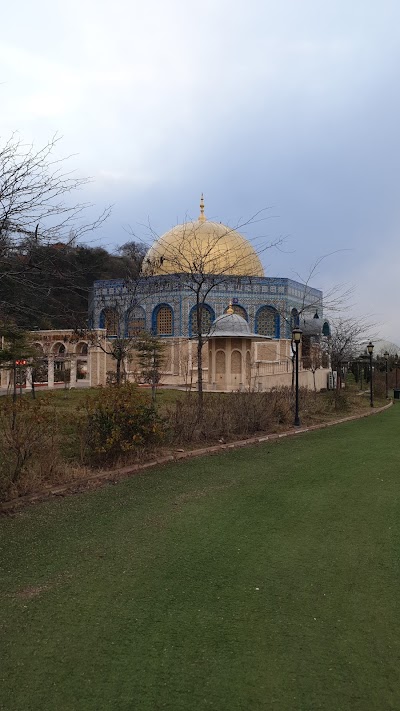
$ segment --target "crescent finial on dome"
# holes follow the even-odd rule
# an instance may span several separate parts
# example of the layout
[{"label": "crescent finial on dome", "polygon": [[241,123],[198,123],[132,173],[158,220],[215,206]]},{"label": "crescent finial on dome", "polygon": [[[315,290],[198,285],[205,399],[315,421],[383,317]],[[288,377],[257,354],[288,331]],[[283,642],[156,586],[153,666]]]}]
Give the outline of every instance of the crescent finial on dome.
[{"label": "crescent finial on dome", "polygon": [[232,301],[230,301],[228,307],[226,311],[226,314],[230,315],[234,314],[234,310],[233,308]]},{"label": "crescent finial on dome", "polygon": [[201,196],[200,205],[200,212],[199,221],[203,221],[202,222],[206,220],[206,218],[204,214],[204,197],[202,192]]}]

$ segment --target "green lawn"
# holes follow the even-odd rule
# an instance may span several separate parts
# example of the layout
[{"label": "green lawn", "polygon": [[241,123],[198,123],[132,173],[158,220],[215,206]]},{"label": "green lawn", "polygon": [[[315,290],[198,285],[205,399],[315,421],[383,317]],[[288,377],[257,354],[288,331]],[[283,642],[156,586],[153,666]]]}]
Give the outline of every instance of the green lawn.
[{"label": "green lawn", "polygon": [[385,711],[400,708],[400,497],[400,404],[381,415],[266,445],[166,467],[96,491],[40,504],[0,521],[2,571],[0,585],[0,710],[5,711],[156,711],[245,711],[314,711]]}]

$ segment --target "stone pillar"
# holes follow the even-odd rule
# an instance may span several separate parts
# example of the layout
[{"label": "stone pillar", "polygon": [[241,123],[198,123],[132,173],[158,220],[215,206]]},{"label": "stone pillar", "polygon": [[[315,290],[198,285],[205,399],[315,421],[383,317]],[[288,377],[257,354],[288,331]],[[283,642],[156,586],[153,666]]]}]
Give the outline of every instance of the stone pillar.
[{"label": "stone pillar", "polygon": [[226,338],[225,355],[225,390],[231,391],[232,387],[232,366],[231,362],[232,348],[232,338]]},{"label": "stone pillar", "polygon": [[241,377],[240,390],[246,390],[248,386],[247,380],[246,363],[246,359],[247,341],[244,339],[242,339],[241,348]]},{"label": "stone pillar", "polygon": [[209,342],[209,348],[211,351],[211,356],[209,356],[209,363],[210,375],[209,380],[212,386],[213,391],[217,389],[216,380],[216,339],[211,338]]},{"label": "stone pillar", "polygon": [[54,389],[54,355],[49,355],[47,362],[48,364],[48,372],[47,376],[48,388],[50,389]]},{"label": "stone pillar", "polygon": [[11,369],[7,368],[2,368],[0,371],[0,376],[1,388],[4,389],[8,389],[8,388],[10,384],[10,379],[12,371]]},{"label": "stone pillar", "polygon": [[88,381],[90,386],[92,386],[92,349],[88,347],[87,362],[86,361],[87,368],[87,372],[86,377]]},{"label": "stone pillar", "polygon": [[101,352],[99,347],[96,348],[96,354],[97,376],[97,380],[95,384],[96,386],[100,385],[101,381],[101,372],[100,367],[101,369],[100,358],[100,354]]},{"label": "stone pillar", "polygon": [[70,379],[69,388],[75,388],[77,383],[77,360],[75,355],[73,355],[72,357],[71,355],[70,366]]},{"label": "stone pillar", "polygon": [[31,391],[32,389],[32,380],[33,378],[32,367],[27,367],[26,370],[26,377],[25,388],[27,391]]}]

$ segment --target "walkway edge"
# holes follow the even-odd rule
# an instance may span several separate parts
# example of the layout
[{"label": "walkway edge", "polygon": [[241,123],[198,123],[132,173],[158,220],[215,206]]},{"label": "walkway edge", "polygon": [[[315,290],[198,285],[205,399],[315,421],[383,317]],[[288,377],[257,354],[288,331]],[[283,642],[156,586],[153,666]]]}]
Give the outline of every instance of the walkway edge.
[{"label": "walkway edge", "polygon": [[81,479],[72,480],[62,485],[47,487],[37,493],[19,497],[0,504],[0,513],[14,510],[31,503],[37,503],[53,497],[76,493],[82,493],[90,483],[110,482],[114,483],[130,476],[150,469],[179,461],[228,451],[253,445],[261,444],[326,428],[351,421],[358,420],[380,413],[388,409],[393,405],[392,401],[385,406],[360,414],[298,429],[293,429],[277,434],[264,435],[236,441],[188,451],[177,451],[173,454],[141,464],[137,464],[112,470],[105,470],[97,472]]}]

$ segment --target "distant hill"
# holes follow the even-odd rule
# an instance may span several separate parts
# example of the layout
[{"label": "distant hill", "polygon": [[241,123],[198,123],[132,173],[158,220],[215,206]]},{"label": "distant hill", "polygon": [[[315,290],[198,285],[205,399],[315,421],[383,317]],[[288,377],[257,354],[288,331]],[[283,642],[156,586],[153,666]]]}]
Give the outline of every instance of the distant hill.
[{"label": "distant hill", "polygon": [[3,255],[0,264],[0,309],[3,318],[11,319],[23,329],[81,328],[86,325],[89,293],[94,281],[100,279],[127,279],[136,278],[140,270],[145,249],[140,245],[129,243],[121,248],[117,256],[100,247],[72,246],[59,243],[51,246],[39,246],[26,253],[22,250],[15,250]]}]

